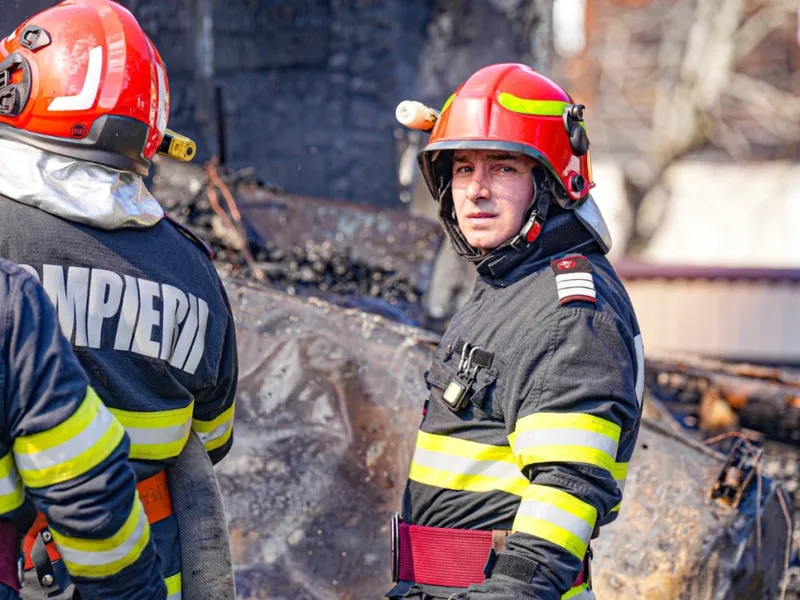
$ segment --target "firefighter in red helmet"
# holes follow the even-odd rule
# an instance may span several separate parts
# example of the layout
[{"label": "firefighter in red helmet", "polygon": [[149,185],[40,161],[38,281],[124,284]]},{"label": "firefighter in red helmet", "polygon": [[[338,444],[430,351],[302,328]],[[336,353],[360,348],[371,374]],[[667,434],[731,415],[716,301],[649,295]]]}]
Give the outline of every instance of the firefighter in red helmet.
[{"label": "firefighter in red helmet", "polygon": [[[234,325],[226,293],[209,258],[209,249],[191,232],[168,219],[143,182],[156,152],[174,153],[176,139],[167,129],[170,101],[167,71],[157,50],[128,9],[110,0],[67,0],[30,18],[0,42],[0,218],[0,255],[24,267],[41,282],[56,310],[63,333],[71,341],[91,384],[126,431],[130,441],[130,455],[169,600],[182,598],[179,516],[173,509],[165,469],[174,464],[193,431],[202,441],[213,463],[222,459],[231,448],[237,365]],[[101,577],[113,567],[121,548],[84,543],[58,544],[46,554],[31,552],[49,529],[42,516],[25,538],[27,594],[54,595],[67,592],[72,577]],[[136,598],[157,597],[143,584]],[[94,597],[119,597],[107,590]]]},{"label": "firefighter in red helmet", "polygon": [[643,390],[643,349],[635,314],[621,282],[605,257],[611,242],[599,211],[589,193],[593,186],[583,108],[551,80],[522,64],[497,64],[478,70],[449,98],[439,114],[418,105],[397,110],[400,120],[432,131],[430,141],[418,156],[422,173],[439,207],[440,220],[458,254],[475,265],[479,274],[470,300],[452,319],[426,376],[430,396],[426,399],[401,513],[392,523],[395,587],[387,594],[389,598],[510,600],[521,598],[548,600],[593,598],[589,568],[591,539],[618,515],[628,466],[638,432]]}]

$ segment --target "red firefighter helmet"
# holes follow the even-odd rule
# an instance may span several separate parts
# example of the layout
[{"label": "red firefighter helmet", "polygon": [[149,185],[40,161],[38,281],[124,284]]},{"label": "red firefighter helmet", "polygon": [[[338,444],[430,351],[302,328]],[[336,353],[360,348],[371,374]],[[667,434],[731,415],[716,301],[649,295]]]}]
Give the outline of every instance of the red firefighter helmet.
[{"label": "red firefighter helmet", "polygon": [[13,138],[48,151],[146,175],[165,134],[169,113],[169,89],[165,67],[154,45],[127,9],[110,0],[67,0],[30,18],[0,42],[0,136]]},{"label": "red firefighter helmet", "polygon": [[583,124],[583,106],[575,104],[567,92],[557,84],[529,67],[521,64],[496,64],[481,69],[471,76],[446,102],[432,131],[429,143],[420,153],[418,158],[423,175],[435,199],[448,189],[451,176],[449,160],[436,164],[443,151],[463,149],[493,149],[517,152],[531,156],[543,166],[558,184],[554,192],[559,203],[568,208],[587,197],[592,186],[590,161],[588,153],[589,142]]}]

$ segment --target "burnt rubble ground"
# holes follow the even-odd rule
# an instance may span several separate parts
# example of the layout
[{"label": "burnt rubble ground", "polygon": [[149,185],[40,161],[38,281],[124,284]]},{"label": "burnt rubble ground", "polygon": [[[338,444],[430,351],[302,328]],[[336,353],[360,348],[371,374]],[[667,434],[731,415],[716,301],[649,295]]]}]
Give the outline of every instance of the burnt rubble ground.
[{"label": "burnt rubble ground", "polygon": [[[794,406],[794,398],[788,398],[782,416],[775,415],[771,398],[766,394],[767,388],[759,389],[759,384],[772,382],[759,379],[758,375],[768,371],[776,375],[782,381],[800,382],[800,372],[789,368],[764,369],[750,365],[741,365],[744,372],[737,376],[723,375],[726,391],[714,390],[715,381],[720,380],[720,373],[709,369],[705,374],[703,361],[682,363],[692,372],[677,369],[669,373],[662,370],[663,365],[651,361],[647,366],[647,388],[668,410],[691,438],[702,441],[716,436],[721,431],[703,431],[703,396],[716,393],[721,398],[736,396],[747,399],[747,404],[731,415],[734,420],[724,430],[741,431],[762,448],[761,471],[763,475],[778,483],[788,492],[794,525],[791,555],[785,581],[786,591],[784,598],[791,600],[800,600],[800,561],[797,556],[800,545],[800,429],[793,425],[800,415],[800,408]],[[756,422],[751,417],[761,401],[766,407],[763,413],[771,415],[768,421]],[[727,452],[733,443],[723,441],[713,447],[722,452]],[[722,367],[733,365],[720,363]]]},{"label": "burnt rubble ground", "polygon": [[794,524],[793,540],[794,544],[794,553],[786,577],[786,599],[793,600],[800,600],[800,564],[797,557],[797,552],[800,541],[800,451],[798,447],[783,443],[767,441],[764,446],[764,466],[763,471],[765,475],[780,483],[788,491],[792,501]]},{"label": "burnt rubble ground", "polygon": [[[280,245],[263,237],[243,218],[240,231],[245,235],[236,235],[212,207],[206,177],[201,169],[189,167],[178,169],[168,166],[160,168],[153,182],[154,193],[170,216],[180,223],[188,226],[215,251],[214,263],[220,275],[243,278],[255,284],[262,283],[281,289],[290,295],[315,296],[347,308],[355,308],[382,315],[405,324],[441,330],[441,323],[427,315],[423,302],[425,288],[412,275],[394,270],[391,259],[375,264],[353,257],[346,246],[327,240],[300,239],[289,245]],[[220,172],[220,179],[237,198],[237,191],[258,188],[277,196],[282,195],[282,189],[265,184],[254,177],[249,170],[234,172]],[[220,205],[226,205],[218,188],[216,195]],[[232,217],[227,223],[236,224]]]}]

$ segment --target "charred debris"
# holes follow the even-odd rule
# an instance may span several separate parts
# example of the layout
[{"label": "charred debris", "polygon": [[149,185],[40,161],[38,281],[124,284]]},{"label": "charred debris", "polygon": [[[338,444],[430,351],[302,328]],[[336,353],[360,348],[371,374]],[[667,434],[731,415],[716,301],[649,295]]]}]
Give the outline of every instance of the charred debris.
[{"label": "charred debris", "polygon": [[211,162],[203,168],[160,161],[152,185],[154,193],[170,216],[189,227],[213,249],[215,266],[220,274],[279,289],[290,295],[321,298],[339,306],[362,309],[407,324],[441,332],[445,323],[430,316],[425,307],[425,297],[430,287],[433,264],[442,239],[438,224],[399,211],[375,209],[369,206],[286,194],[279,187],[265,184],[253,175],[252,170],[230,171]]}]

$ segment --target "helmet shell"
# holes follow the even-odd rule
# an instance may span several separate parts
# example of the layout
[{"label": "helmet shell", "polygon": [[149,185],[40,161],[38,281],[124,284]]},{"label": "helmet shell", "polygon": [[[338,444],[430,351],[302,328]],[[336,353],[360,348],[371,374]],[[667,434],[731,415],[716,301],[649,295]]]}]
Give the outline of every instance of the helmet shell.
[{"label": "helmet shell", "polygon": [[156,48],[129,11],[112,0],[67,0],[30,18],[0,42],[0,135],[12,137],[49,151],[144,174],[148,172],[153,157],[161,146],[169,116],[169,85],[164,64]]},{"label": "helmet shell", "polygon": [[[574,149],[569,135],[583,136],[588,150],[588,138],[575,127],[582,128],[582,107],[577,107],[568,93],[556,83],[529,67],[521,64],[496,64],[482,68],[469,78],[446,102],[432,131],[429,142],[417,158],[431,193],[437,198],[451,177],[449,173],[436,172],[435,161],[441,151],[452,151],[460,149],[489,149],[513,151],[531,156],[546,168],[560,185],[560,191],[573,201],[579,201],[587,196],[592,185],[589,152]],[[580,120],[573,118],[576,110],[580,112]]]}]

